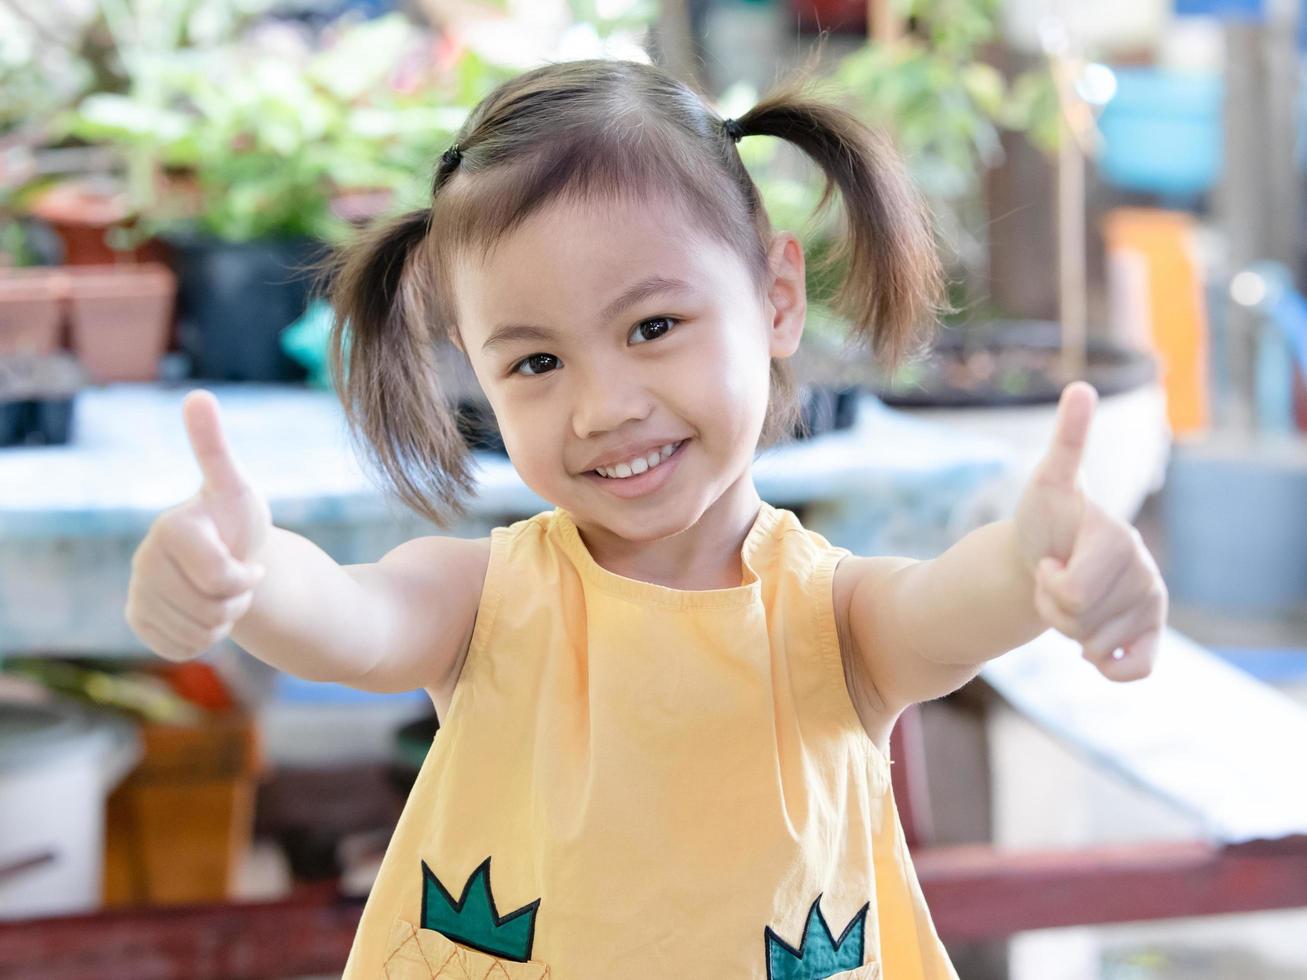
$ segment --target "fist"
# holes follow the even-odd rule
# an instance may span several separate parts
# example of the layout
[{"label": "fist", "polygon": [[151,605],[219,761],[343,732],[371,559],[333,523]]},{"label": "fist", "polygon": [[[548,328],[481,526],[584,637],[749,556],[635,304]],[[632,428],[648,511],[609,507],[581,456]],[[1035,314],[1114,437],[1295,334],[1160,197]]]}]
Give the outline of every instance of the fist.
[{"label": "fist", "polygon": [[1130,681],[1150,674],[1168,609],[1168,594],[1158,568],[1136,528],[1104,511],[1084,494],[1078,472],[1096,404],[1096,393],[1090,385],[1077,381],[1063,389],[1052,445],[1037,467],[1019,503],[1015,518],[1022,558],[1034,581],[1034,606],[1043,622],[1082,644],[1082,655],[1110,680]]},{"label": "fist", "polygon": [[134,554],[125,615],[128,624],[152,651],[170,660],[191,660],[224,638],[251,606],[264,570],[260,560],[272,524],[266,500],[249,484],[232,456],[221,427],[216,398],[203,390],[188,394],[181,407],[188,438],[202,475],[202,486],[194,496],[157,517]]}]

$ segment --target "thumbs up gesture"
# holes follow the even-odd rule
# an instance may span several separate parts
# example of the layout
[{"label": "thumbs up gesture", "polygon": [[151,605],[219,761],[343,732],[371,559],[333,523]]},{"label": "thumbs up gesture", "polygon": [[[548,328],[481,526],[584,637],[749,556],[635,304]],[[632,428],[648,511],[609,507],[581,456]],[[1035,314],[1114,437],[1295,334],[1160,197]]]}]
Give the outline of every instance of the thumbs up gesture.
[{"label": "thumbs up gesture", "polygon": [[1018,504],[1014,519],[1021,556],[1035,583],[1034,606],[1044,623],[1082,644],[1082,655],[1110,680],[1130,681],[1150,674],[1167,613],[1168,594],[1159,571],[1136,528],[1105,512],[1085,495],[1078,475],[1098,393],[1085,382],[1072,382],[1061,393],[1052,443],[1034,472]]},{"label": "thumbs up gesture", "polygon": [[194,496],[157,517],[133,557],[125,616],[130,626],[151,649],[167,659],[184,660],[195,657],[229,634],[236,622],[248,611],[264,571],[260,561],[272,524],[267,501],[249,484],[233,457],[222,430],[216,398],[205,390],[189,393],[181,405],[189,442],[202,474],[202,486]]}]

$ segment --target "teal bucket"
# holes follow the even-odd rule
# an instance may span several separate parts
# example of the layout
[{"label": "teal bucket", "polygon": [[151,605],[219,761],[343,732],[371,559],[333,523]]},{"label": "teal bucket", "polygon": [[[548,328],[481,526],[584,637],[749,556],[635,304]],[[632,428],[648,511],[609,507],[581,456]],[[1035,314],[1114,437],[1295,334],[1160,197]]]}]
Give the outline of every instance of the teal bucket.
[{"label": "teal bucket", "polygon": [[1114,70],[1118,88],[1098,119],[1103,143],[1098,163],[1100,174],[1107,183],[1123,189],[1155,193],[1167,198],[1191,198],[1209,191],[1219,178],[1222,164],[1222,116],[1224,92],[1223,79],[1217,74],[1135,68]]}]

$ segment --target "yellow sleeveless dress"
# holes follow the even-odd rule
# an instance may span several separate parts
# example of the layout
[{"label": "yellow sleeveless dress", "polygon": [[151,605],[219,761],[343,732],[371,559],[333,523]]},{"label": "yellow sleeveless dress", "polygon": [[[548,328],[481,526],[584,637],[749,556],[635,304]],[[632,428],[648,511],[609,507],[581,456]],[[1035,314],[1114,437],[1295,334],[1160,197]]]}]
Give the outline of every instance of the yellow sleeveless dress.
[{"label": "yellow sleeveless dress", "polygon": [[743,584],[719,590],[677,590],[620,576],[594,562],[567,511],[556,509],[492,531],[489,567],[468,654],[442,726],[417,778],[363,912],[345,972],[346,979],[642,980],[646,978],[749,980],[957,980],[921,894],[893,801],[888,760],[867,736],[847,693],[831,596],[835,565],[848,552],[802,526],[794,513],[763,503],[742,548]]}]

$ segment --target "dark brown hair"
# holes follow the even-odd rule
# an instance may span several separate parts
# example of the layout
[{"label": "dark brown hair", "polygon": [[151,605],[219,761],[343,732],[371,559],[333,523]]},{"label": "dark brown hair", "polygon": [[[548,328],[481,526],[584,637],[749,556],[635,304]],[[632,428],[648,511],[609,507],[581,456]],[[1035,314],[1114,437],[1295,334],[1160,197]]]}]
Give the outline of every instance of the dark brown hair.
[{"label": "dark brown hair", "polygon": [[[768,277],[767,246],[774,234],[759,194],[720,118],[694,89],[653,65],[619,60],[584,60],[543,65],[503,83],[476,106],[454,139],[459,152],[442,155],[434,175],[431,205],[377,225],[335,256],[330,267],[335,318],[329,345],[332,378],[357,443],[402,501],[442,527],[463,511],[462,498],[474,488],[467,445],[459,433],[452,404],[437,379],[435,345],[459,337],[449,273],[454,255],[484,255],[535,212],[557,199],[665,198],[708,234],[740,255],[763,296]],[[842,283],[829,306],[850,324],[851,339],[864,342],[891,368],[929,338],[941,294],[941,272],[927,213],[892,147],[851,113],[814,93],[806,72],[796,72],[736,120],[743,136],[768,135],[792,142],[818,165],[827,179],[817,214],[822,213],[838,189],[844,204],[840,236],[820,265],[842,270]],[[768,445],[790,436],[800,412],[788,363],[772,360],[770,398],[760,444]]]}]

